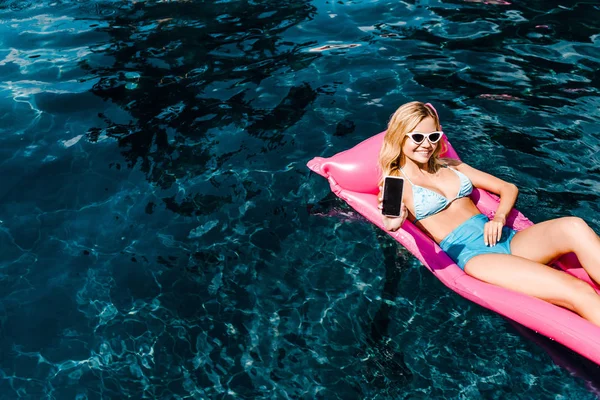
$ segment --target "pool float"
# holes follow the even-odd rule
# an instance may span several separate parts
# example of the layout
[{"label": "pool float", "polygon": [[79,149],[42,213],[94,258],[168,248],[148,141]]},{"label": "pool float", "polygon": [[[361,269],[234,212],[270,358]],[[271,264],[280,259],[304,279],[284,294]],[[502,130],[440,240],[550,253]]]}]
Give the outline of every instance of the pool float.
[{"label": "pool float", "polygon": [[[385,231],[409,251],[445,285],[460,295],[480,305],[498,313],[566,346],[585,357],[600,365],[600,328],[570,311],[533,297],[483,282],[464,273],[434,241],[407,219],[400,229],[395,232]],[[380,171],[378,165],[378,158],[385,131],[363,141],[352,148],[328,158],[316,157],[306,164],[310,169],[328,180],[332,191],[373,224],[384,230],[377,200]],[[579,263],[575,255],[571,253],[552,263],[553,267],[558,268],[591,284],[600,295],[600,287],[593,282]],[[500,199],[495,195],[475,187],[470,197],[480,211],[492,219]],[[518,231],[530,227],[533,223],[517,210],[513,209],[507,219],[507,225]],[[448,150],[440,156],[459,159],[458,155],[451,145],[446,136],[443,137]]]}]

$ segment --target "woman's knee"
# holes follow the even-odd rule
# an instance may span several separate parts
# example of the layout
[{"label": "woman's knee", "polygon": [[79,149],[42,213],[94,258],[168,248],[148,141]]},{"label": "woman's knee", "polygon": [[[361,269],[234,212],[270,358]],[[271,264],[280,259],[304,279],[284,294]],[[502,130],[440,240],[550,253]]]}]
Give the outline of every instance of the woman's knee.
[{"label": "woman's knee", "polygon": [[587,223],[582,218],[574,216],[570,216],[568,217],[564,217],[560,218],[561,228],[567,232],[575,234],[583,231],[587,231],[591,229]]},{"label": "woman's knee", "polygon": [[586,243],[592,237],[591,234],[596,235],[586,222],[582,218],[573,216],[559,218],[559,224],[558,229],[562,238],[560,241],[567,247],[565,250],[570,251],[576,251],[581,244]]}]

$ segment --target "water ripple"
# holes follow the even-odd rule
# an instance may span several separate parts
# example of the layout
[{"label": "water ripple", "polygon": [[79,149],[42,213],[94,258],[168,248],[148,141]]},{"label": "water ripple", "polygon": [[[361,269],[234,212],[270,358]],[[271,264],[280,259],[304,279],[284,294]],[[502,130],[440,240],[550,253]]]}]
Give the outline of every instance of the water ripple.
[{"label": "water ripple", "polygon": [[315,155],[328,156],[382,130],[396,106],[411,99],[432,101],[441,113],[445,130],[466,162],[516,183],[521,189],[518,207],[535,221],[569,214],[583,217],[598,231],[600,173],[598,7],[587,1],[566,5],[551,1],[458,0],[439,2],[350,1],[210,2],[64,0],[49,2],[5,1],[0,3],[0,119],[2,168],[0,240],[0,398],[307,398],[504,398],[516,388],[521,398],[595,398],[600,388],[598,366],[459,297],[418,264],[416,259],[329,192],[328,183],[307,172],[305,162]]}]

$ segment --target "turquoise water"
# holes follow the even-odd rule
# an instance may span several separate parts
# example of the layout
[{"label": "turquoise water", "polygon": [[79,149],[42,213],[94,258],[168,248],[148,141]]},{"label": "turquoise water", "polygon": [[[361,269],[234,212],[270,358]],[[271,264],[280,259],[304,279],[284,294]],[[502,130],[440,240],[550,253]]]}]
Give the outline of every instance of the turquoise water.
[{"label": "turquoise water", "polygon": [[309,172],[305,165],[313,156],[330,156],[382,130],[398,105],[411,100],[430,101],[437,107],[450,140],[465,161],[520,186],[517,207],[535,222],[564,215],[579,215],[600,233],[599,207],[600,177],[600,7],[597,2],[519,1],[216,1],[212,2],[98,1],[5,1],[0,2],[0,150],[1,154],[0,263],[0,399],[213,399],[237,398],[274,399],[594,399],[600,391],[600,369],[574,353],[464,299],[442,285],[407,252],[330,194],[327,181]]}]

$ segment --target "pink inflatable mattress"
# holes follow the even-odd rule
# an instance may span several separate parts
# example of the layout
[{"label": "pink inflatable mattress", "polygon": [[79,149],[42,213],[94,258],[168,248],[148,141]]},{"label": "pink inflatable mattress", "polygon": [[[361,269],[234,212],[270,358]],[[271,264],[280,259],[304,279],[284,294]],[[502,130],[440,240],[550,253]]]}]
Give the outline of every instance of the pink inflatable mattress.
[{"label": "pink inflatable mattress", "polygon": [[[600,328],[594,325],[573,312],[532,297],[485,283],[467,275],[442,251],[438,245],[411,222],[407,220],[397,232],[387,232],[406,248],[445,285],[462,296],[561,343],[594,362],[600,365]],[[360,143],[351,149],[337,154],[329,158],[316,157],[307,164],[310,169],[328,179],[332,191],[371,222],[383,229],[381,214],[377,206],[379,171],[377,161],[385,131]],[[573,254],[568,254],[552,265],[593,285],[600,294],[600,288],[592,282]],[[498,205],[498,197],[480,189],[474,189],[471,198],[481,212],[492,217]],[[522,230],[533,224],[514,208],[508,218],[507,224],[517,230]],[[445,137],[448,150],[444,157],[459,158]]]}]

